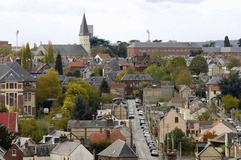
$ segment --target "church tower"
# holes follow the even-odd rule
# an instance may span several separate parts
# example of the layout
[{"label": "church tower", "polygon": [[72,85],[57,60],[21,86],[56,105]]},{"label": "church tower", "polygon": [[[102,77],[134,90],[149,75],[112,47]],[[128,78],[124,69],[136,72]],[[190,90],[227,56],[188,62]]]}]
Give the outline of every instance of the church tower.
[{"label": "church tower", "polygon": [[89,56],[90,56],[90,34],[86,20],[85,15],[85,13],[83,16],[82,23],[80,27],[79,37],[79,41],[80,45],[82,45],[84,49],[85,49]]}]

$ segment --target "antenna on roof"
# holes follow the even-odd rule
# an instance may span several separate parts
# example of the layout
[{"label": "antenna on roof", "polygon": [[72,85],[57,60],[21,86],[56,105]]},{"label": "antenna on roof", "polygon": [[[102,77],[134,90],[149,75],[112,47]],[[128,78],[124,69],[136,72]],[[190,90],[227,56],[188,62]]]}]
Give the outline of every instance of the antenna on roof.
[{"label": "antenna on roof", "polygon": [[148,39],[147,42],[150,42],[150,33],[148,29],[146,30],[148,35]]}]

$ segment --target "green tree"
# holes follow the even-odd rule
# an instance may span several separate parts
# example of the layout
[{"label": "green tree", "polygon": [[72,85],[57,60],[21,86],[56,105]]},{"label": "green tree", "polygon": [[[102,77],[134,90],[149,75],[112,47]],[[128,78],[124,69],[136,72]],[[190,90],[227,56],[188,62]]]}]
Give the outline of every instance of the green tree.
[{"label": "green tree", "polygon": [[77,69],[75,70],[73,75],[78,78],[79,76],[80,78],[80,71],[81,70]]},{"label": "green tree", "polygon": [[103,72],[103,67],[102,66],[98,66],[94,68],[93,71],[93,76],[102,76]]},{"label": "green tree", "polygon": [[2,104],[0,104],[0,112],[8,112],[8,111],[7,107]]},{"label": "green tree", "polygon": [[214,121],[215,119],[215,117],[212,112],[208,111],[207,111],[203,112],[203,113],[199,115],[198,114],[196,118],[200,121]]},{"label": "green tree", "polygon": [[190,70],[192,74],[199,75],[201,73],[207,73],[208,71],[208,65],[204,57],[200,55],[198,55],[194,57],[191,61],[191,62],[189,66],[189,70]]},{"label": "green tree", "polygon": [[13,132],[9,131],[7,127],[0,123],[0,134],[1,132],[0,137],[0,146],[4,148],[6,150],[8,150],[11,146],[12,142],[15,138],[15,134]]},{"label": "green tree", "polygon": [[25,47],[24,45],[21,49],[22,56],[21,61],[21,66],[26,70],[30,72],[32,69],[32,58],[31,51],[29,45],[29,43],[27,43]]},{"label": "green tree", "polygon": [[204,44],[202,47],[215,47],[215,42],[209,42],[211,43]]},{"label": "green tree", "polygon": [[94,57],[98,54],[101,53],[102,54],[106,54],[113,55],[113,54],[112,50],[108,47],[102,46],[97,46],[92,48],[91,49],[91,56]]},{"label": "green tree", "polygon": [[221,96],[223,97],[221,98],[223,103],[223,105],[225,108],[225,109],[229,110],[233,109],[237,109],[239,104],[239,99],[237,99],[237,98],[232,96],[228,94],[228,95]]},{"label": "green tree", "polygon": [[9,55],[12,51],[12,49],[10,45],[4,45],[0,46],[0,54],[7,55]]},{"label": "green tree", "polygon": [[63,71],[62,60],[60,53],[58,53],[56,58],[55,65],[55,70],[58,71],[59,75],[63,75]]},{"label": "green tree", "polygon": [[201,55],[203,51],[201,50],[191,50],[190,53],[190,57],[194,57],[198,55]]},{"label": "green tree", "polygon": [[239,39],[237,45],[238,43],[238,47],[241,47],[241,38]]},{"label": "green tree", "polygon": [[58,77],[58,72],[57,72],[53,69],[49,69],[47,73],[39,77],[38,81],[37,79],[36,96],[36,101],[38,102],[36,103],[45,101],[49,98],[59,98],[57,97],[61,96],[62,90],[59,78]]},{"label": "green tree", "polygon": [[186,60],[185,61],[184,57],[180,56],[176,57],[175,57],[169,61],[168,61],[167,65],[167,69],[173,76],[174,78],[181,70],[186,69],[187,69]]},{"label": "green tree", "polygon": [[166,134],[165,138],[165,142],[164,142],[167,150],[167,141],[169,141],[168,144],[169,144],[169,148],[168,149],[172,150],[172,140],[174,143],[174,149],[180,150],[180,143],[182,146],[182,153],[185,154],[192,152],[193,152],[195,146],[194,145],[192,142],[192,140],[186,136],[184,132],[180,129],[176,127],[174,130]]},{"label": "green tree", "polygon": [[150,59],[151,63],[155,64],[162,67],[166,67],[167,61],[168,60],[164,59],[163,54],[161,50],[157,50],[155,51],[150,55]]},{"label": "green tree", "polygon": [[100,88],[99,88],[101,93],[110,93],[110,88],[108,84],[108,83],[105,78],[104,78],[101,83]]},{"label": "green tree", "polygon": [[231,46],[228,36],[225,36],[224,43],[224,47],[231,47]]},{"label": "green tree", "polygon": [[87,111],[88,109],[85,103],[80,96],[78,96],[75,102],[75,106],[73,110],[72,111],[72,119],[80,120],[84,120],[88,111]]},{"label": "green tree", "polygon": [[44,59],[44,63],[51,64],[49,63],[54,63],[55,62],[54,51],[53,46],[50,40],[48,43],[47,52],[45,54]]},{"label": "green tree", "polygon": [[110,43],[108,40],[102,39],[94,36],[94,37],[90,39],[90,44],[92,49],[93,48],[97,46],[101,46],[108,47]]},{"label": "green tree", "polygon": [[222,96],[230,94],[230,95],[239,99],[241,98],[241,91],[240,89],[241,79],[240,79],[238,74],[234,74],[227,78],[224,77],[219,83],[221,94],[222,92]]},{"label": "green tree", "polygon": [[169,73],[168,75],[165,69],[166,68],[160,67],[159,67],[155,64],[148,66],[144,71],[145,74],[149,74],[153,79],[153,80],[154,83],[158,83],[163,80],[169,80],[170,78]]},{"label": "green tree", "polygon": [[185,85],[189,86],[191,84],[192,80],[192,76],[190,71],[188,70],[181,70],[176,76],[174,82],[175,80],[175,86],[178,90],[179,89],[179,85]]},{"label": "green tree", "polygon": [[112,142],[110,140],[106,139],[102,140],[96,141],[91,141],[89,145],[89,149],[91,153],[92,151],[92,155],[95,151],[95,159],[97,159],[97,154],[104,150],[105,149],[110,145],[111,145]]},{"label": "green tree", "polygon": [[240,67],[240,59],[236,57],[232,56],[230,57],[228,57],[228,61],[227,61],[226,65],[229,70],[233,68],[234,67]]}]

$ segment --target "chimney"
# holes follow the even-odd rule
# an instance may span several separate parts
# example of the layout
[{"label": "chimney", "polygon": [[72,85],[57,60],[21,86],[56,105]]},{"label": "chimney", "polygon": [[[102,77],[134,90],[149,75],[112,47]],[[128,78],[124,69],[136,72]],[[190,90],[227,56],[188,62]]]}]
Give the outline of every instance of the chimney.
[{"label": "chimney", "polygon": [[27,140],[24,145],[25,145],[25,150],[26,148],[27,150],[28,144]]},{"label": "chimney", "polygon": [[106,139],[110,140],[110,130],[106,130],[105,132],[106,136]]}]

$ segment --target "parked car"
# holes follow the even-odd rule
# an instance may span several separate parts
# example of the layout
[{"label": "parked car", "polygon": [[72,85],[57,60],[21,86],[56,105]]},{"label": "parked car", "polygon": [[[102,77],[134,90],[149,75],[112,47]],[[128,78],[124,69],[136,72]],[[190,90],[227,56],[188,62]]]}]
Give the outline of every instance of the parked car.
[{"label": "parked car", "polygon": [[134,112],[131,112],[131,110],[128,114],[129,119],[134,119]]},{"label": "parked car", "polygon": [[138,113],[139,116],[143,116],[143,111],[141,110],[139,110]]},{"label": "parked car", "polygon": [[151,156],[157,156],[158,158],[159,155],[157,150],[152,150],[151,152]]}]

